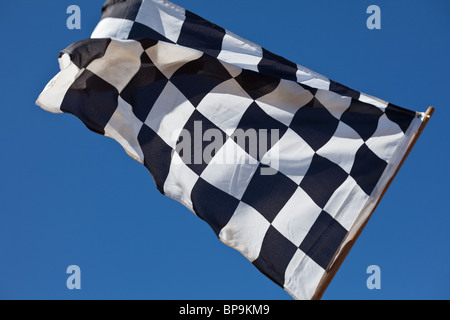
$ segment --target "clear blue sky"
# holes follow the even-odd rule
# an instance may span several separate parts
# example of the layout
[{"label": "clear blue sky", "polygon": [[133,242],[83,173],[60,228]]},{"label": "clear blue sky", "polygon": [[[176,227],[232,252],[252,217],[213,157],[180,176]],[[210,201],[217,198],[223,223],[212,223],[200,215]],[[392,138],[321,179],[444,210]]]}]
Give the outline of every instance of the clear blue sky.
[{"label": "clear blue sky", "polygon": [[[218,241],[212,229],[179,204],[161,195],[144,167],[130,158],[114,140],[89,132],[79,120],[70,115],[53,115],[35,106],[35,100],[46,84],[58,71],[58,52],[74,42],[89,37],[99,18],[103,0],[37,1],[0,1],[1,51],[0,93],[2,97],[0,211],[0,299],[291,299],[289,295],[262,274],[239,253]],[[435,115],[351,252],[324,295],[324,299],[450,299],[450,271],[449,131],[450,115],[450,2],[446,0],[376,0],[318,1],[232,0],[220,1],[176,0],[177,4],[276,53],[350,87],[410,109],[425,111],[430,104],[436,107]],[[366,9],[371,3],[381,7],[382,30],[368,30]],[[66,8],[72,4],[80,6],[82,13],[81,30],[68,30]],[[66,268],[74,264],[81,268],[81,290],[68,290]],[[366,268],[377,264],[381,269],[381,290],[368,290]]]}]

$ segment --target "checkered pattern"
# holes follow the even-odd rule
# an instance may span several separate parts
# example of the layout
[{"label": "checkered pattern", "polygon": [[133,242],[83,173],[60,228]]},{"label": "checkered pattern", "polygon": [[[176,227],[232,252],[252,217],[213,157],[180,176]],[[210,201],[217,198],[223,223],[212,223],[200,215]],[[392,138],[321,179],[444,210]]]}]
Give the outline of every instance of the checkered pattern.
[{"label": "checkered pattern", "polygon": [[[90,39],[75,43],[61,53],[60,62],[62,70],[43,91],[37,103],[48,111],[74,114],[92,131],[114,138],[122,145],[128,154],[148,168],[160,192],[180,202],[209,224],[221,241],[238,250],[261,271],[297,299],[308,299],[312,297],[322,277],[355,227],[367,217],[406,151],[406,147],[421,123],[420,115],[353,90],[288,61],[193,14],[164,0],[140,1],[106,1],[102,18]],[[252,128],[257,132],[258,152],[251,152],[251,146],[239,137],[239,133]],[[195,152],[188,150],[181,132],[188,132],[192,138],[191,145],[197,144],[209,157],[196,158]],[[209,132],[215,132],[213,149],[210,140],[201,139]],[[261,135],[267,131],[269,140]]]}]

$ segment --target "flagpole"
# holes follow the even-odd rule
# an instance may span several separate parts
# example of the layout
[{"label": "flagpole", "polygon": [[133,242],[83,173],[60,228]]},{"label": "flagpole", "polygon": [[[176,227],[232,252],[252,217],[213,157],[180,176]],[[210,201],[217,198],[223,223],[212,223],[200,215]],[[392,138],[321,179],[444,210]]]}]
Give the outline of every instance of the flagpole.
[{"label": "flagpole", "polygon": [[417,132],[413,137],[410,142],[404,156],[394,174],[389,181],[386,186],[376,204],[374,208],[368,217],[361,226],[356,232],[349,240],[342,249],[330,269],[326,272],[324,276],[320,282],[311,300],[320,300],[325,292],[330,283],[347,256],[354,244],[365,227],[367,223],[379,204],[381,200],[387,191],[395,177],[399,171],[409,154],[425,128],[434,112],[434,107],[430,106],[425,113],[422,123]]}]

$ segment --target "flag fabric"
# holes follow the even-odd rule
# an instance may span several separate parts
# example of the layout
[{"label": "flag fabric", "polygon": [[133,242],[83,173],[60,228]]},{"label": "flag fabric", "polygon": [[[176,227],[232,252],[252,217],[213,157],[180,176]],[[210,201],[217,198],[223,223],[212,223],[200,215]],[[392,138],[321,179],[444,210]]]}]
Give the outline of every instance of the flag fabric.
[{"label": "flag fabric", "polygon": [[326,273],[346,243],[368,218],[403,158],[409,144],[422,123],[425,114],[405,109],[349,88],[270,52],[247,40],[165,0],[108,1],[103,6],[101,19],[90,38],[73,44],[61,52],[59,60],[61,71],[52,79],[38,98],[37,104],[49,112],[74,114],[91,130],[117,140],[131,157],[147,167],[161,193],[180,202],[208,224],[223,243],[239,251],[264,274],[287,291],[294,299],[311,299]]}]

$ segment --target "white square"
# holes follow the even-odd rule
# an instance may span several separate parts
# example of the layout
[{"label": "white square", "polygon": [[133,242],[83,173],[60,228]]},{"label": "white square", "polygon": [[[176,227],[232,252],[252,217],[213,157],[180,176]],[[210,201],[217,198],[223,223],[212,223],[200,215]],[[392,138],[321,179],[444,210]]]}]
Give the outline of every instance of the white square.
[{"label": "white square", "polygon": [[330,83],[329,79],[324,76],[317,73],[309,69],[299,65],[297,65],[297,69],[298,69],[296,73],[297,78],[297,82],[304,84],[310,87],[319,89],[328,90],[330,85]]},{"label": "white square", "polygon": [[366,141],[366,145],[379,157],[387,162],[390,161],[397,148],[404,137],[404,133],[398,125],[387,118],[387,117],[384,113],[379,119],[377,128],[371,138]]},{"label": "white square", "polygon": [[307,172],[311,163],[313,155],[315,154],[314,150],[296,133],[292,129],[288,128],[285,134],[281,138],[261,160],[261,163],[268,165],[284,174],[300,185],[300,183]]},{"label": "white square", "polygon": [[341,115],[347,110],[351,103],[352,98],[340,95],[334,92],[328,90],[328,88],[324,90],[320,89],[316,91],[315,97],[336,119],[340,119]]},{"label": "white square", "polygon": [[349,230],[356,220],[369,199],[369,196],[361,189],[353,178],[349,176],[340,187],[336,190],[328,201],[323,210],[328,213],[346,229]]},{"label": "white square", "polygon": [[258,65],[262,58],[263,54],[261,47],[227,30],[225,35],[223,39],[221,52],[218,56],[218,59],[230,64],[238,66],[241,68],[258,72]]},{"label": "white square", "polygon": [[177,42],[185,19],[185,10],[166,1],[143,1],[140,8],[137,16],[135,20],[140,23],[145,25],[161,34],[173,42]]},{"label": "white square", "polygon": [[137,138],[141,129],[143,123],[135,116],[130,105],[119,96],[118,101],[118,106],[104,129],[105,133],[104,135],[112,138],[119,142],[128,154],[134,159],[143,164],[144,160],[144,156],[138,140]]},{"label": "white square", "polygon": [[226,244],[239,251],[248,259],[252,262],[258,258],[264,238],[269,227],[270,227],[270,223],[258,212],[250,206],[242,202],[238,206],[235,212],[226,226],[221,231],[219,235],[220,239]]},{"label": "white square", "polygon": [[321,208],[317,206],[313,200],[299,187],[275,218],[272,224],[275,228],[298,247],[299,247],[302,242],[310,230],[322,210]]},{"label": "white square", "polygon": [[[36,102],[41,108],[50,112],[57,113],[62,113],[60,108],[63,101],[67,92],[74,82],[79,75],[80,74],[80,70],[74,63],[70,62],[68,66],[67,66],[51,79],[42,92],[39,96]],[[67,54],[63,55],[66,56]]]},{"label": "white square", "polygon": [[110,38],[115,39],[128,39],[129,34],[133,26],[134,22],[126,19],[116,18],[111,17],[107,17],[99,21],[91,36],[92,39]]},{"label": "white square", "polygon": [[247,94],[242,88],[233,78],[220,84],[205,96],[196,109],[223,131],[230,135],[236,129],[243,115],[249,106],[253,103],[253,99],[247,95]]},{"label": "white square", "polygon": [[285,271],[285,277],[284,275],[285,281],[291,277],[295,270],[299,265],[306,255],[304,252],[299,249],[297,249],[294,255],[288,265]]},{"label": "white square", "polygon": [[388,102],[387,102],[383,100],[363,93],[360,93],[359,101],[364,102],[373,105],[377,107],[384,112],[387,106],[388,106]]},{"label": "white square", "polygon": [[165,181],[164,186],[164,194],[169,197],[181,203],[193,212],[194,212],[191,197],[191,193],[194,186],[198,179],[198,175],[191,170],[186,164],[185,165],[177,152],[173,152],[173,155],[168,175]]},{"label": "white square", "polygon": [[354,162],[355,156],[358,150],[364,143],[360,136],[349,126],[342,122],[340,122],[336,131],[331,139],[322,147],[317,151],[317,154],[328,159],[333,162],[337,164],[348,173],[350,173]]},{"label": "white square", "polygon": [[145,124],[151,128],[170,146],[175,149],[178,137],[190,117],[195,110],[195,109],[186,97],[169,81],[166,86],[156,101],[147,118]]},{"label": "white square", "polygon": [[282,79],[277,88],[270,93],[257,99],[258,105],[269,115],[287,126],[289,126],[296,112],[310,101],[313,97],[310,91],[306,90],[301,86],[295,82]]},{"label": "white square", "polygon": [[158,69],[160,71],[169,79],[176,71],[184,65],[189,62],[200,58],[203,54],[202,52],[189,48],[180,46],[173,44],[165,42],[159,41],[156,45],[152,46],[146,50],[148,56]]},{"label": "white square", "polygon": [[245,151],[230,138],[226,142],[222,148],[216,153],[214,157],[208,165],[206,169],[202,172],[201,177],[208,182],[226,193],[231,195],[238,199],[241,199],[253,175],[258,167],[258,162],[247,154]]},{"label": "white square", "polygon": [[108,46],[103,57],[96,59],[89,64],[86,69],[90,71],[115,87],[119,93],[120,93],[140,69],[141,65],[141,56],[143,52],[143,48],[139,42],[132,40],[112,40]]},{"label": "white square", "polygon": [[285,279],[284,287],[295,299],[300,300],[310,300],[313,296],[325,272],[325,270],[319,266],[316,262],[309,257],[310,256],[305,255],[299,260],[292,261],[298,263],[297,266],[289,266],[289,269],[293,270],[288,278]]}]

